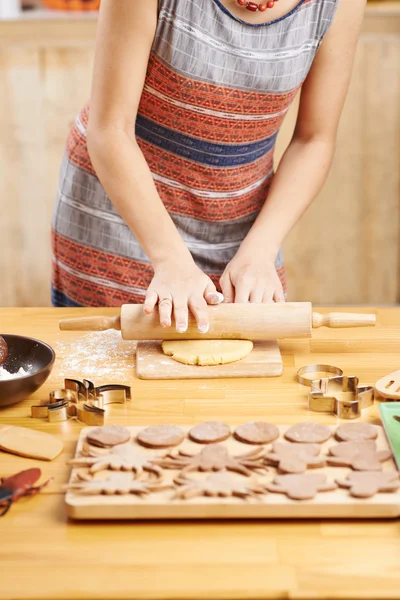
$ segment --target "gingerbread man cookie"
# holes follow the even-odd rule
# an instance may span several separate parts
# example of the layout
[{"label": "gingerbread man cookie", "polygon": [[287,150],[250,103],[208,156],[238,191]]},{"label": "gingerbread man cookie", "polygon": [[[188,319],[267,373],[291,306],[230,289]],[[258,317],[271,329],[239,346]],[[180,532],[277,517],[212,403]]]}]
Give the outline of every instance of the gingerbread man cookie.
[{"label": "gingerbread man cookie", "polygon": [[266,489],[271,492],[285,494],[290,498],[294,500],[309,500],[315,498],[318,492],[325,492],[335,490],[337,485],[326,480],[326,475],[322,474],[311,474],[305,473],[303,474],[290,474],[280,475],[275,478],[272,483],[266,485]]},{"label": "gingerbread man cookie", "polygon": [[292,474],[304,473],[308,467],[316,468],[326,466],[326,460],[324,456],[319,456],[321,447],[317,444],[297,444],[277,442],[273,444],[272,449],[266,456],[266,460],[267,464],[271,464],[278,467],[279,470],[284,473],[294,473]]},{"label": "gingerbread man cookie", "polygon": [[331,466],[348,466],[358,471],[382,471],[382,463],[390,459],[392,455],[389,450],[377,451],[376,443],[372,440],[364,440],[362,441],[357,441],[341,442],[329,448],[329,454],[327,457],[327,463]]},{"label": "gingerbread man cookie", "polygon": [[400,487],[400,478],[398,473],[394,471],[386,471],[382,472],[350,472],[345,479],[337,479],[336,481],[340,487],[347,488],[349,489],[352,496],[360,498],[368,498],[373,496],[378,493],[396,492]]}]

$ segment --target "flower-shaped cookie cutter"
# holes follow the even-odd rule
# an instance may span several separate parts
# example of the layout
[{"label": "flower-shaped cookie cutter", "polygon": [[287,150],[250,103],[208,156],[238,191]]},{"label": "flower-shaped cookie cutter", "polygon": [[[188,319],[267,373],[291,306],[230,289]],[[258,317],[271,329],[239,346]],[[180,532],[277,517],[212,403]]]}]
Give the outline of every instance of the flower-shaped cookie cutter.
[{"label": "flower-shaped cookie cutter", "polygon": [[311,381],[311,389],[308,396],[308,402],[309,410],[316,412],[331,412],[342,419],[355,419],[361,416],[361,411],[372,406],[374,402],[374,386],[359,386],[359,377],[353,376],[338,376]]}]

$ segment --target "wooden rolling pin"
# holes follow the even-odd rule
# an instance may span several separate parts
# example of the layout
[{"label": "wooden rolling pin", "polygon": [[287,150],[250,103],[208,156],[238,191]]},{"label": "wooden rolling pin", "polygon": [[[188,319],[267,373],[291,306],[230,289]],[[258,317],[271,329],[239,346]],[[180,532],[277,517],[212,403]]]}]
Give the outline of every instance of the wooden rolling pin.
[{"label": "wooden rolling pin", "polygon": [[209,307],[210,327],[207,334],[199,333],[194,319],[190,316],[188,331],[183,334],[177,333],[174,326],[167,328],[162,328],[159,323],[158,310],[151,315],[146,315],[143,311],[143,305],[122,305],[120,315],[113,317],[91,317],[62,320],[59,325],[61,330],[102,331],[109,329],[121,330],[123,340],[161,340],[184,339],[235,339],[268,340],[291,338],[311,338],[313,328],[324,326],[331,327],[347,327],[374,326],[376,321],[375,314],[333,313],[324,315],[313,313],[311,303],[298,303],[270,304],[223,304]]}]

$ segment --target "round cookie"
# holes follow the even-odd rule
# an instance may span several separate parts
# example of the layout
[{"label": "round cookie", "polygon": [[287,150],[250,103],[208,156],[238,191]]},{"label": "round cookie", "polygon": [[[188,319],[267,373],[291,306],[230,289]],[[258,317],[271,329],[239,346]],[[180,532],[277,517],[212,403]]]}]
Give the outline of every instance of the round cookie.
[{"label": "round cookie", "polygon": [[347,423],[339,426],[335,432],[335,436],[338,440],[343,441],[352,441],[373,440],[377,438],[378,434],[376,427],[373,425],[365,423]]},{"label": "round cookie", "polygon": [[248,422],[238,426],[234,432],[234,437],[239,441],[244,443],[257,445],[270,443],[276,440],[279,436],[279,430],[275,425],[260,421],[258,422]]},{"label": "round cookie", "polygon": [[87,440],[89,444],[100,447],[107,448],[128,442],[131,437],[130,431],[125,427],[117,425],[98,427],[92,430],[87,436]]},{"label": "round cookie", "polygon": [[8,357],[8,347],[3,337],[1,335],[0,338],[0,366],[5,363]]},{"label": "round cookie", "polygon": [[179,445],[185,439],[185,433],[179,427],[171,425],[157,425],[148,427],[139,432],[137,436],[137,442],[143,446],[150,448],[165,448]]},{"label": "round cookie", "polygon": [[292,442],[303,443],[322,443],[328,440],[332,434],[331,428],[325,425],[309,421],[305,421],[297,424],[291,427],[286,431],[285,436],[286,439]]},{"label": "round cookie", "polygon": [[231,432],[229,427],[225,424],[221,422],[217,421],[210,421],[195,426],[190,430],[189,435],[190,439],[198,443],[204,444],[217,443],[225,440],[230,437]]}]

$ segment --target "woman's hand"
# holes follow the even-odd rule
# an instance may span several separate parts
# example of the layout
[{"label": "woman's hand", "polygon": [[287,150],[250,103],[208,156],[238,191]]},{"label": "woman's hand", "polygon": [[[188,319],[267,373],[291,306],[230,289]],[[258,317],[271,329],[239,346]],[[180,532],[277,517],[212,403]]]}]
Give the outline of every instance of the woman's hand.
[{"label": "woman's hand", "polygon": [[284,292],[279,278],[276,271],[275,265],[273,260],[269,259],[261,252],[252,254],[241,254],[240,250],[227,266],[220,280],[222,291],[226,302],[245,303],[260,303],[285,302]]},{"label": "woman's hand", "polygon": [[207,309],[207,304],[220,304],[223,300],[222,294],[218,293],[211,279],[200,270],[191,258],[178,264],[175,260],[166,261],[154,267],[154,277],[148,289],[143,310],[147,314],[151,314],[158,303],[161,327],[170,327],[172,322],[172,314],[175,318],[176,330],[180,333],[184,333],[188,327],[188,308],[196,319],[198,328],[201,333],[207,333],[209,326],[209,321]]}]

